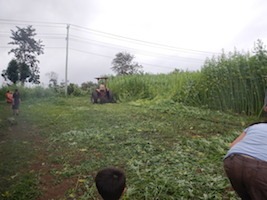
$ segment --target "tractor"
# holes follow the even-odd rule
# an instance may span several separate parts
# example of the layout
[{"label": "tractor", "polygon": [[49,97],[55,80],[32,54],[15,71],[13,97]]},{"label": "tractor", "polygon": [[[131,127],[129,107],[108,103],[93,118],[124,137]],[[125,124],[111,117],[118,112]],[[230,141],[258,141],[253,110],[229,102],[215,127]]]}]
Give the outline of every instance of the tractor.
[{"label": "tractor", "polygon": [[108,77],[98,77],[95,79],[97,79],[99,87],[95,89],[92,93],[91,98],[92,103],[101,103],[99,104],[108,103],[114,103],[115,101],[112,93],[111,90],[106,87],[106,85]]}]

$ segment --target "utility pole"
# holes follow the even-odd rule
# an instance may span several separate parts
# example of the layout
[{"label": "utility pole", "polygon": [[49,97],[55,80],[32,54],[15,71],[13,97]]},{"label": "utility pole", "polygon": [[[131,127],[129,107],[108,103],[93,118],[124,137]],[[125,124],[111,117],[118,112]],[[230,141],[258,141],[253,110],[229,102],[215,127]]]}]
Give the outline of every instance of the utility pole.
[{"label": "utility pole", "polygon": [[66,79],[68,78],[67,74],[68,76],[68,54],[69,38],[69,29],[70,25],[68,23],[67,25],[67,30],[66,45],[66,57],[65,72],[65,96],[67,96],[67,95],[68,80]]}]

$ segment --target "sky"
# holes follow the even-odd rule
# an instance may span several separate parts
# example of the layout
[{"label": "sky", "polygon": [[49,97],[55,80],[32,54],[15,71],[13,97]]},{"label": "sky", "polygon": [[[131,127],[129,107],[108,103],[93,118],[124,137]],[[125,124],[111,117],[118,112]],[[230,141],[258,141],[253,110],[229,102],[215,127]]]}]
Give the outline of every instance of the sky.
[{"label": "sky", "polygon": [[[259,39],[267,45],[267,1],[262,0],[140,0],[7,0],[0,0],[0,72],[7,68],[8,64],[14,55],[8,53],[14,46],[8,44],[11,40],[11,30],[17,30],[16,26],[23,28],[31,24],[36,30],[36,40],[41,40],[45,46],[43,55],[38,56],[40,72],[40,80],[42,85],[48,85],[49,79],[48,73],[52,72],[58,74],[58,82],[64,82],[66,70],[68,82],[79,84],[90,81],[96,82],[95,77],[116,74],[111,70],[112,62],[118,52],[128,52],[134,56],[134,61],[142,65],[144,72],[156,74],[161,73],[169,73],[176,69],[192,71],[200,70],[204,63],[205,59],[220,55],[223,48],[225,52],[237,50],[252,52],[255,42]],[[67,25],[70,25],[69,35],[68,55],[66,48]],[[0,86],[6,83],[0,76]]]}]

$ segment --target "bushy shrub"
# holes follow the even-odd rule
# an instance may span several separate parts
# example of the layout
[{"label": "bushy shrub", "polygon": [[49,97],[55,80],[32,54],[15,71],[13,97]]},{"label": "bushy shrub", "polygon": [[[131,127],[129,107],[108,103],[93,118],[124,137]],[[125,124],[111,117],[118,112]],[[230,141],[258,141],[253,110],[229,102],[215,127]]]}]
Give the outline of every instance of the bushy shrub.
[{"label": "bushy shrub", "polygon": [[67,91],[68,95],[77,96],[81,96],[82,94],[82,92],[78,85],[73,83],[70,83],[67,88]]}]

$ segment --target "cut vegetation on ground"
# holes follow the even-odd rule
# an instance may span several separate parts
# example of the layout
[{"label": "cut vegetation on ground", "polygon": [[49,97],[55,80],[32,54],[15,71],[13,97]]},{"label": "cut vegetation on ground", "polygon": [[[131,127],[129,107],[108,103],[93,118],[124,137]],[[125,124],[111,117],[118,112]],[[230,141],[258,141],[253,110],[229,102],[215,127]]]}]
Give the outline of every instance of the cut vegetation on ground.
[{"label": "cut vegetation on ground", "polygon": [[39,199],[37,200],[60,199],[99,199],[94,183],[94,176],[99,169],[108,166],[115,166],[125,170],[127,177],[127,191],[123,199],[157,199],[161,200],[168,199],[237,199],[223,171],[222,160],[228,148],[228,144],[238,135],[243,128],[255,119],[243,116],[230,114],[193,107],[186,107],[170,100],[162,101],[137,101],[130,103],[107,104],[99,105],[90,103],[89,98],[83,97],[79,98],[55,98],[22,102],[21,114],[15,117],[15,123],[10,123],[7,118],[12,117],[9,109],[5,102],[1,102],[0,125],[0,198],[7,200],[17,199],[24,200]]}]

